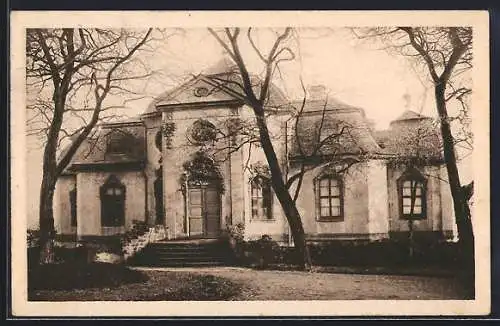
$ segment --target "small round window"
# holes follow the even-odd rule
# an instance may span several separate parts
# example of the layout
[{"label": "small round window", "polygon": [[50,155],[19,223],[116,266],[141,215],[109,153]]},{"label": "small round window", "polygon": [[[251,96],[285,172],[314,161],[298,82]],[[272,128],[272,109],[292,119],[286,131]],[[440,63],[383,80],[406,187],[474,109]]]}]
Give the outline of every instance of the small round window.
[{"label": "small round window", "polygon": [[199,119],[193,123],[191,130],[190,135],[191,140],[195,143],[205,143],[211,141],[215,141],[217,136],[217,132],[216,128],[212,123],[208,121],[203,119]]}]

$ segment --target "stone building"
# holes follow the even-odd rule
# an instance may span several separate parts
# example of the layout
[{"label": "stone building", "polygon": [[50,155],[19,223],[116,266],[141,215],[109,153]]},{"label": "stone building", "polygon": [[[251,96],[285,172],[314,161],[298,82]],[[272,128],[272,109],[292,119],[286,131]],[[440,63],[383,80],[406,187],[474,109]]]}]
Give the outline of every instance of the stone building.
[{"label": "stone building", "polygon": [[[216,238],[222,236],[227,225],[244,224],[246,239],[259,238],[265,233],[283,244],[291,243],[290,231],[281,207],[272,190],[264,153],[258,144],[251,140],[253,113],[242,99],[227,64],[221,63],[210,70],[157,97],[138,118],[116,123],[102,124],[98,136],[87,139],[57,183],[54,208],[55,223],[58,234],[79,240],[116,236],[131,228],[135,221],[144,221],[151,225],[165,225],[169,238]],[[309,89],[306,101],[289,101],[277,87],[272,86],[268,102],[267,123],[284,176],[288,179],[304,170],[296,202],[301,215],[307,237],[311,240],[373,240],[404,236],[408,230],[408,219],[412,219],[415,233],[441,239],[452,237],[454,228],[452,201],[441,156],[439,140],[430,118],[408,110],[391,124],[388,130],[374,130],[363,109],[346,104],[328,96],[320,86]],[[289,189],[293,195],[299,182],[298,178]],[[247,129],[238,129],[243,122]]]}]

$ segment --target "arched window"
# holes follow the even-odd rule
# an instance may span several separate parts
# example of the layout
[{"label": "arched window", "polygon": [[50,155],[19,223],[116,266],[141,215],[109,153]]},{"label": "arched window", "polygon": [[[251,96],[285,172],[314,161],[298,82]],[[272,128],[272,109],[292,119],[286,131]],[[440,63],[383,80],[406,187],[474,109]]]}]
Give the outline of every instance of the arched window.
[{"label": "arched window", "polygon": [[123,226],[125,221],[125,194],[126,188],[115,175],[111,175],[106,182],[100,189],[101,209],[101,225],[107,227]]},{"label": "arched window", "polygon": [[258,176],[254,177],[251,181],[251,204],[252,218],[254,219],[273,220],[272,209],[272,190],[271,183],[270,179],[264,176]]},{"label": "arched window", "polygon": [[76,201],[77,195],[77,191],[75,186],[69,193],[70,202],[71,222],[70,222],[72,227],[76,227],[77,225],[77,199]]},{"label": "arched window", "polygon": [[325,174],[316,179],[316,201],[317,219],[320,221],[343,221],[343,184],[341,179],[338,175]]},{"label": "arched window", "polygon": [[426,217],[426,179],[416,170],[412,169],[405,172],[398,181],[399,187],[399,199],[400,217],[404,219],[422,219]]}]

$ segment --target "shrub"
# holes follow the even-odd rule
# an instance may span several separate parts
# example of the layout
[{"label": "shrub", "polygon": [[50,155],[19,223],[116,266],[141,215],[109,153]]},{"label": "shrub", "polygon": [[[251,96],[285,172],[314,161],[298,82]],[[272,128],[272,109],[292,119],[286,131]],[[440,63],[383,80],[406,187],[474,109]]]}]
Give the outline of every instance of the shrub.
[{"label": "shrub", "polygon": [[244,238],[244,224],[242,223],[238,223],[234,225],[227,225],[226,229],[228,237],[237,241],[238,242],[242,242]]},{"label": "shrub", "polygon": [[147,232],[148,232],[149,228],[148,224],[144,221],[134,220],[133,223],[132,228],[124,233],[121,238],[121,242],[122,246],[131,241],[132,240],[136,239]]},{"label": "shrub", "polygon": [[132,270],[123,265],[110,264],[104,263],[82,263],[73,263],[51,264],[40,265],[33,269],[28,274],[28,287],[29,291],[38,290],[65,290],[91,288],[114,287],[122,284],[144,282],[149,278],[144,274],[138,271]]},{"label": "shrub", "polygon": [[456,263],[459,256],[456,244],[441,243],[435,242],[431,244],[418,244],[415,248],[414,256],[409,258],[408,242],[391,240],[390,239],[377,241],[328,241],[312,243],[308,244],[313,264],[317,265],[328,266],[392,266],[412,264],[431,265],[439,265],[443,266]]},{"label": "shrub", "polygon": [[247,257],[250,258],[250,264],[260,268],[266,268],[270,264],[276,262],[276,252],[278,251],[279,245],[268,235],[263,235],[260,239],[247,242],[244,247],[245,252]]}]

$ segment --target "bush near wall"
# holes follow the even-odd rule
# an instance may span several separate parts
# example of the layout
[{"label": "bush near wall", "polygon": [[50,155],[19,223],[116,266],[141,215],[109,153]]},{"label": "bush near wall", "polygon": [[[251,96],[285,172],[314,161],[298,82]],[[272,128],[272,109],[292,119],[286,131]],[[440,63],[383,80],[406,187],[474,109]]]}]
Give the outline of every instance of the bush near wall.
[{"label": "bush near wall", "polygon": [[[415,246],[413,257],[409,257],[408,243],[401,241],[386,240],[380,241],[354,241],[324,241],[312,242],[308,244],[313,265],[320,266],[390,266],[407,265],[440,266],[448,267],[459,265],[460,254],[456,243],[440,242],[419,244]],[[298,260],[295,247],[281,246],[265,234],[261,239],[252,241],[239,241],[237,246],[233,250],[236,254],[238,264],[258,268],[265,268],[273,264],[297,265]]]},{"label": "bush near wall", "polygon": [[458,264],[460,255],[457,249],[459,247],[454,243],[441,242],[416,244],[414,248],[414,253],[412,257],[409,256],[409,247],[406,241],[383,240],[381,241],[334,241],[310,243],[309,246],[312,260],[314,265],[333,266],[387,266],[412,264],[421,265],[435,265],[446,266]]}]

